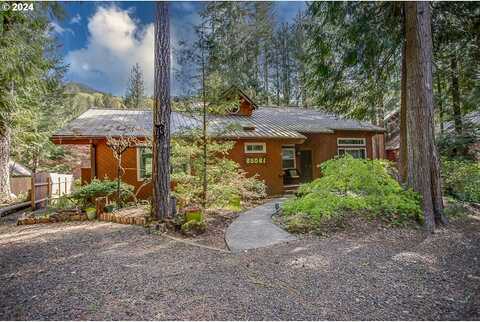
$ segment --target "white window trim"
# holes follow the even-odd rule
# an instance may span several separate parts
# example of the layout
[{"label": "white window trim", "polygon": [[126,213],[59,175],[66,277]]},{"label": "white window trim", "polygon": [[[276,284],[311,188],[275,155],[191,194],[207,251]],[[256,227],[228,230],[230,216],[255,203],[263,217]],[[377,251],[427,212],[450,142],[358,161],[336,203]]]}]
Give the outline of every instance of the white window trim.
[{"label": "white window trim", "polygon": [[337,148],[337,156],[340,156],[339,150],[364,150],[365,155],[365,159],[369,158],[368,157],[367,151],[366,147],[359,146],[357,147],[344,147],[342,146]]},{"label": "white window trim", "polygon": [[[349,147],[353,146],[357,147],[365,147],[366,145],[366,139],[364,138],[347,138],[339,137],[341,138],[337,138],[337,146],[344,147],[344,146]],[[341,145],[340,140],[361,140],[364,142],[361,144],[342,144]]]},{"label": "white window trim", "polygon": [[[296,153],[295,146],[293,145],[289,146],[282,146],[282,152],[281,156],[282,164],[282,170],[296,169]],[[286,150],[293,150],[293,168],[284,168],[283,165],[283,160],[292,160],[290,159],[284,159],[283,156],[283,152],[284,148]]]},{"label": "white window trim", "polygon": [[[136,148],[136,159],[137,177],[137,181],[139,182],[143,182],[148,178],[143,178],[141,177],[141,173],[140,164],[141,164],[140,160],[141,156],[141,152],[140,152],[142,148],[149,147],[145,145],[138,145]],[[153,160],[152,161],[153,163]]]},{"label": "white window trim", "polygon": [[[245,142],[244,145],[244,152],[248,154],[262,154],[266,153],[266,143],[264,142]],[[254,146],[256,145],[262,145],[263,149],[262,151],[248,151],[247,148],[249,146]]]}]

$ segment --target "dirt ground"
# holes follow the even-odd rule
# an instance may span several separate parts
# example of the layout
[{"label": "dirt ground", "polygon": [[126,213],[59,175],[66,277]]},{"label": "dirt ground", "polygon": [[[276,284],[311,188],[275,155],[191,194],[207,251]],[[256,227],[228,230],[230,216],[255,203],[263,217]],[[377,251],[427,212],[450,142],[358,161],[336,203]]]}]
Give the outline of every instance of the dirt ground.
[{"label": "dirt ground", "polygon": [[305,237],[297,241],[235,255],[190,245],[159,236],[147,234],[142,227],[100,222],[84,222],[21,226],[14,226],[12,217],[0,219],[0,320],[161,320],[165,319],[302,320],[357,320],[480,320],[480,216],[471,216],[456,220],[433,235],[427,235],[419,230],[380,228],[374,231],[338,233],[328,238]]}]

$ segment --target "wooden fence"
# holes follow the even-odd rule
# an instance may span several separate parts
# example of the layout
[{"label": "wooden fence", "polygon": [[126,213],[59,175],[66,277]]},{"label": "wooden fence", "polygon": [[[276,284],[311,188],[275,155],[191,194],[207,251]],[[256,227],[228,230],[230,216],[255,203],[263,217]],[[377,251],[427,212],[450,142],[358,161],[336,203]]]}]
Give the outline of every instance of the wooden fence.
[{"label": "wooden fence", "polygon": [[31,208],[34,210],[47,207],[50,201],[71,193],[74,179],[72,175],[64,175],[52,173],[41,172],[32,175],[31,194]]}]

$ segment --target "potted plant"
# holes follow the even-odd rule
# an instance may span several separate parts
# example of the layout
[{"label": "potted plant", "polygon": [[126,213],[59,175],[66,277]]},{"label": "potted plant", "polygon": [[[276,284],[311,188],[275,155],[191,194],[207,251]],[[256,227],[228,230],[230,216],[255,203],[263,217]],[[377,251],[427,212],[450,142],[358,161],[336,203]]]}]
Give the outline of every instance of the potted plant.
[{"label": "potted plant", "polygon": [[85,211],[87,215],[88,220],[94,220],[96,217],[96,208],[92,207],[88,207],[90,208],[86,208]]}]

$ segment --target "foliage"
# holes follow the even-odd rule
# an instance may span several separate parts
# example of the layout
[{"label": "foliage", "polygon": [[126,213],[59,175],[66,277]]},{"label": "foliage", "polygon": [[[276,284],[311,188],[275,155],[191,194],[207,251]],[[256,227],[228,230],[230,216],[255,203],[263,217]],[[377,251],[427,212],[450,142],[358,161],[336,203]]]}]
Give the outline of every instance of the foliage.
[{"label": "foliage", "polygon": [[[303,80],[303,63],[300,58],[303,52],[302,42],[303,36],[302,20],[300,14],[293,25],[286,23],[281,24],[277,21],[273,2],[207,2],[200,11],[201,20],[195,27],[197,39],[193,44],[181,41],[175,54],[179,68],[175,71],[175,75],[181,84],[189,88],[197,87],[200,78],[196,74],[203,60],[207,77],[216,72],[224,78],[225,87],[238,86],[243,90],[259,104],[280,104],[289,105],[293,103],[306,105],[306,101]],[[199,52],[204,49],[203,59],[199,59]]]},{"label": "foliage", "polygon": [[475,161],[448,159],[442,159],[442,176],[443,186],[445,193],[454,197],[459,200],[464,201],[480,203],[480,163]]},{"label": "foliage", "polygon": [[[208,184],[207,201],[207,206],[213,208],[228,208],[232,198],[240,197],[242,201],[247,202],[261,198],[265,196],[265,184],[254,177],[247,177],[245,172],[241,169],[237,163],[227,158],[228,153],[233,146],[233,142],[221,142],[210,138],[208,142],[207,171],[207,180]],[[203,162],[202,139],[198,132],[192,131],[188,137],[183,137],[172,139],[172,163],[173,169],[172,180],[177,183],[176,188],[174,193],[182,205],[201,204],[202,194]]]},{"label": "foliage", "polygon": [[316,105],[328,107],[331,111],[362,119],[367,119],[377,123],[377,118],[383,119],[383,109],[390,109],[398,103],[398,96],[397,85],[399,81],[399,55],[401,48],[401,25],[399,17],[399,5],[390,2],[312,2],[307,11],[307,46],[305,54],[306,74],[305,73],[307,87]]},{"label": "foliage", "polygon": [[181,232],[187,236],[195,236],[203,233],[206,231],[207,227],[206,222],[202,221],[191,220],[181,225]]},{"label": "foliage", "polygon": [[314,226],[320,226],[324,220],[339,218],[348,213],[354,213],[369,217],[378,217],[394,224],[402,224],[409,220],[420,219],[421,213],[419,196],[411,191],[405,191],[389,173],[389,165],[386,161],[355,159],[348,155],[327,161],[322,164],[322,177],[300,187],[296,198],[286,201],[282,207],[284,215],[288,217],[297,214],[303,215],[303,222],[298,223],[299,217],[292,216],[296,222],[291,222],[297,227],[304,225],[306,218]]},{"label": "foliage", "polygon": [[[88,184],[81,187],[73,193],[71,197],[84,207],[93,202],[95,198],[100,197],[111,197],[116,195],[117,185],[117,181],[93,179],[91,183]],[[122,182],[121,185],[120,199],[124,202],[133,196],[134,187]]]},{"label": "foliage", "polygon": [[60,6],[55,3],[33,3],[34,10],[26,12],[9,10],[0,12],[0,139],[2,154],[0,161],[0,199],[9,193],[10,188],[8,182],[3,178],[8,177],[8,157],[12,156],[33,170],[36,170],[41,160],[47,158],[54,148],[47,138],[55,126],[62,125],[55,119],[61,103],[61,79],[65,71],[65,67],[57,54],[57,50],[50,23],[50,19],[56,19],[62,17]]},{"label": "foliage", "polygon": [[143,73],[139,64],[137,63],[132,67],[130,77],[128,82],[127,91],[125,95],[124,101],[126,108],[140,108],[144,107],[144,97],[145,99]]},{"label": "foliage", "polygon": [[52,205],[51,206],[56,209],[70,209],[75,207],[76,205],[76,203],[74,199],[69,196],[63,195],[58,198],[52,201]]},{"label": "foliage", "polygon": [[185,217],[185,221],[187,222],[193,220],[200,222],[203,221],[203,215],[201,210],[199,209],[195,211],[192,211],[186,212]]},{"label": "foliage", "polygon": [[437,144],[440,154],[445,157],[451,159],[455,159],[478,160],[480,156],[479,151],[474,148],[475,143],[480,142],[480,128],[478,124],[470,123],[466,119],[463,125],[463,131],[459,134],[453,131],[453,127],[447,127],[447,130],[438,137]]}]

